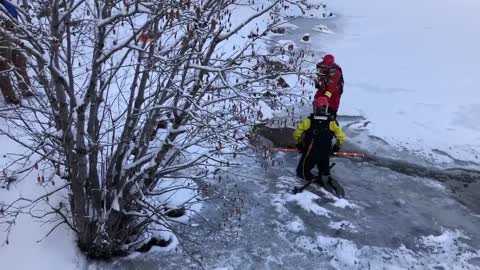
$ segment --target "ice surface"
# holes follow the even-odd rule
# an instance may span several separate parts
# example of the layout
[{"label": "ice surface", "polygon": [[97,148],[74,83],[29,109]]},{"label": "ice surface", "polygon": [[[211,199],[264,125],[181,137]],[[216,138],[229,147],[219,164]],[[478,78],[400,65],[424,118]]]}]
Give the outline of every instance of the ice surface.
[{"label": "ice surface", "polygon": [[[232,236],[208,234],[204,226],[196,226],[201,245],[189,251],[202,259],[205,268],[250,269],[440,269],[479,269],[474,262],[480,255],[480,218],[455,199],[450,189],[433,177],[420,177],[365,163],[339,159],[333,173],[346,190],[347,198],[338,200],[313,187],[300,194],[292,195],[287,192],[303,182],[293,177],[298,156],[291,154],[277,155],[279,166],[266,169],[258,164],[245,160],[244,166],[249,170],[232,170],[233,175],[244,174],[233,181],[246,195],[246,211],[242,218],[231,225]],[[340,114],[352,116],[351,127],[346,128],[353,143],[385,156],[394,156],[400,159],[414,155],[418,149],[421,155],[435,154],[432,160],[448,162],[458,158],[474,160],[479,146],[478,127],[474,125],[479,101],[474,89],[478,82],[474,75],[480,64],[472,37],[478,37],[478,28],[470,21],[475,21],[478,4],[474,1],[465,0],[440,4],[432,0],[419,3],[411,0],[394,3],[369,0],[356,3],[342,0],[329,3],[339,16],[321,21],[334,33],[327,35],[312,32],[312,44],[294,44],[298,49],[316,45],[316,53],[333,52],[344,69],[346,84]],[[319,24],[318,19],[291,22],[300,27],[295,32],[278,38],[283,45],[300,39],[304,32]],[[196,264],[179,253],[160,260],[165,269],[175,269],[181,257],[183,266]],[[130,263],[141,269],[157,269],[159,261],[157,257],[145,255]],[[212,206],[202,212],[208,220],[222,220]],[[133,269],[126,263],[117,265],[117,269]],[[445,14],[455,15],[456,20],[447,20]],[[290,83],[295,83],[295,78],[288,78]],[[397,147],[398,152],[391,151],[391,147]],[[460,73],[458,67],[465,67]]]},{"label": "ice surface", "polygon": [[[241,159],[248,171],[232,169],[225,173],[235,177],[230,185],[237,185],[245,195],[246,211],[240,220],[234,221],[225,233],[209,234],[206,226],[195,227],[194,233],[202,244],[196,248],[191,246],[189,252],[202,259],[203,266],[210,270],[219,267],[234,269],[360,269],[434,269],[442,266],[446,269],[478,269],[474,261],[480,256],[480,234],[478,230],[480,218],[471,214],[470,210],[451,198],[451,191],[443,188],[431,188],[430,179],[409,176],[367,164],[360,165],[348,160],[337,159],[333,174],[346,190],[346,198],[335,200],[319,187],[311,186],[304,192],[294,195],[289,193],[292,187],[302,184],[301,180],[291,176],[299,157],[294,154],[283,154],[275,157],[280,165],[264,169],[261,164]],[[130,261],[116,264],[116,269],[133,269],[128,266],[133,265],[139,269],[155,269],[160,261],[164,269],[175,269],[182,257],[182,266],[189,265],[194,267],[195,263],[180,253],[170,253],[170,257],[158,258],[158,253],[140,256]],[[213,207],[205,207],[201,213],[211,222],[222,218]],[[351,204],[355,207],[338,207],[339,202]],[[407,204],[397,205],[394,201],[402,199]]]},{"label": "ice surface", "polygon": [[477,46],[480,29],[475,23],[480,6],[480,2],[467,0],[440,2],[431,0],[419,2],[411,0],[392,3],[370,0],[359,2],[341,0],[328,3],[340,16],[334,23],[338,29],[336,35],[321,36],[321,50],[333,53],[344,70],[346,83],[340,114],[360,114],[370,121],[369,131],[391,143],[414,150],[420,150],[428,154],[434,149],[438,149],[449,154],[456,159],[479,162],[480,143],[478,119],[480,119],[480,96],[477,90],[480,83],[480,77],[476,75],[480,69],[480,56]]}]

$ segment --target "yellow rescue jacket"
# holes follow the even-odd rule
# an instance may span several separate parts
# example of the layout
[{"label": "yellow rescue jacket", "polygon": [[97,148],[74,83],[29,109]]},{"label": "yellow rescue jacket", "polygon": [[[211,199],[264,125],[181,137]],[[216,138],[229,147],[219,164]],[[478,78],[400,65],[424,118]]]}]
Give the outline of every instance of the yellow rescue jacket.
[{"label": "yellow rescue jacket", "polygon": [[[302,143],[304,137],[304,133],[311,127],[311,121],[309,117],[307,117],[302,119],[297,128],[293,133],[293,136],[297,144]],[[346,136],[335,120],[331,120],[329,124],[329,128],[333,133],[339,147],[342,147],[345,141]]]}]

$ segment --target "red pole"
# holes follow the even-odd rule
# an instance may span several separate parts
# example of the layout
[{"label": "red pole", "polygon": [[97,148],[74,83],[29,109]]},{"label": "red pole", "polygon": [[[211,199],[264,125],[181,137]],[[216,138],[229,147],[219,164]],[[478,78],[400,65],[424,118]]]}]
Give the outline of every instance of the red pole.
[{"label": "red pole", "polygon": [[335,152],[333,153],[335,156],[352,157],[365,157],[365,154],[361,153],[349,152]]},{"label": "red pole", "polygon": [[299,152],[298,149],[294,148],[273,148],[270,150],[274,151],[283,152]]},{"label": "red pole", "polygon": [[[349,152],[334,152],[333,154],[334,156],[345,157],[363,157],[367,156],[363,153]],[[283,152],[299,152],[298,149],[294,148],[273,148],[270,150],[274,151]]]}]

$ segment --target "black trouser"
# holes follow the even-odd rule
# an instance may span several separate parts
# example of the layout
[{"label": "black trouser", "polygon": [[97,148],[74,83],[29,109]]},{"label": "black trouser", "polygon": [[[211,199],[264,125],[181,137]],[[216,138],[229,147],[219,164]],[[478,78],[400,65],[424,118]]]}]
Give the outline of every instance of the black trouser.
[{"label": "black trouser", "polygon": [[310,181],[315,177],[312,173],[311,171],[315,166],[316,165],[319,171],[319,176],[322,175],[329,175],[330,173],[330,163],[329,158],[325,159],[320,159],[316,158],[311,152],[308,156],[307,153],[303,153],[301,158],[297,167],[297,176],[308,181]]}]

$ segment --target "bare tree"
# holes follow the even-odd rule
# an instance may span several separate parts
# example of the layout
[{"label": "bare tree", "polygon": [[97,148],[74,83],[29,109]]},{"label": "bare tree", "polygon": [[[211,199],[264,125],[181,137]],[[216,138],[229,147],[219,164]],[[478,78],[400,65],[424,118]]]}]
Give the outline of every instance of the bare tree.
[{"label": "bare tree", "polygon": [[[59,224],[66,223],[77,234],[79,248],[90,257],[106,257],[123,254],[137,248],[143,232],[156,225],[168,229],[168,212],[172,209],[154,201],[156,197],[168,191],[157,184],[165,179],[183,177],[194,179],[206,176],[199,168],[207,166],[225,166],[248,143],[247,130],[260,116],[259,101],[273,102],[280,96],[288,94],[275,83],[278,75],[297,72],[302,54],[292,54],[280,68],[270,69],[267,60],[287,52],[260,50],[259,42],[277,21],[271,19],[266,27],[261,25],[251,33],[245,32],[253,23],[286,3],[282,0],[266,0],[264,5],[254,5],[252,1],[228,0],[26,0],[19,5],[20,21],[13,18],[0,8],[0,19],[15,25],[14,30],[4,33],[30,55],[35,72],[32,82],[42,94],[19,105],[0,110],[8,125],[0,127],[0,131],[30,151],[16,159],[9,174],[26,174],[40,167],[48,175],[40,177],[39,182],[62,181],[40,198],[30,200],[23,198],[2,207],[0,214],[11,222],[18,214],[55,193],[67,190],[68,201],[51,207],[47,214],[55,216]],[[233,9],[246,7],[254,9],[253,16],[232,19]]]}]

